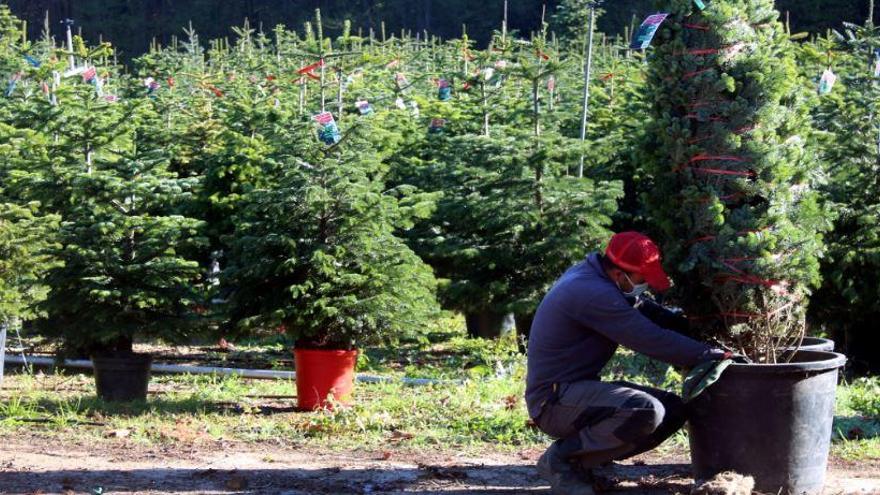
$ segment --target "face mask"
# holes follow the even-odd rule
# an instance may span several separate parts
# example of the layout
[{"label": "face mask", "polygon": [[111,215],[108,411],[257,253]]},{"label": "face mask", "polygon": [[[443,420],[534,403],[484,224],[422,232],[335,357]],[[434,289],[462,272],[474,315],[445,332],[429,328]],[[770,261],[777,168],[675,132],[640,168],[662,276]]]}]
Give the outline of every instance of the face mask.
[{"label": "face mask", "polygon": [[648,290],[649,286],[647,283],[639,284],[634,284],[627,274],[623,273],[627,280],[633,288],[630,292],[623,292],[622,290],[624,296],[628,298],[636,298],[643,294],[644,292]]}]

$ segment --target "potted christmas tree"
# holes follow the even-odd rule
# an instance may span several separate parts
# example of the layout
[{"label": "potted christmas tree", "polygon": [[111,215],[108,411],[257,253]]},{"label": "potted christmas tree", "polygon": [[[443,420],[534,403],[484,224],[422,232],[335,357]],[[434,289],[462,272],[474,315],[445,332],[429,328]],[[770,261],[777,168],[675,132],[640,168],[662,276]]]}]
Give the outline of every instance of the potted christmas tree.
[{"label": "potted christmas tree", "polygon": [[676,0],[668,3],[669,15],[659,33],[649,75],[654,119],[648,130],[644,154],[652,180],[645,193],[651,218],[665,242],[666,261],[675,274],[678,300],[697,330],[749,358],[755,363],[729,366],[720,381],[695,400],[690,424],[692,455],[697,478],[706,478],[726,469],[755,476],[759,491],[810,494],[821,491],[830,440],[838,369],[846,360],[840,355],[824,352],[793,352],[804,336],[808,294],[819,282],[819,257],[823,249],[821,233],[830,223],[812,187],[820,170],[809,140],[811,135],[790,42],[771,0],[718,0],[706,3],[703,9],[691,0]]},{"label": "potted christmas tree", "polygon": [[199,245],[201,222],[175,214],[180,202],[188,198],[192,183],[178,178],[168,168],[169,158],[158,133],[162,123],[147,99],[108,100],[96,97],[93,86],[75,83],[57,88],[57,105],[41,99],[34,104],[34,112],[45,116],[56,138],[43,137],[44,153],[36,155],[18,171],[29,192],[63,218],[54,243],[43,251],[62,263],[48,271],[45,281],[49,291],[39,308],[45,316],[36,322],[42,334],[62,340],[62,355],[93,358],[98,395],[107,400],[145,399],[146,395],[151,357],[133,352],[135,337],[156,337],[176,341],[186,339],[197,326],[190,307],[198,300],[196,290],[201,279],[199,264],[178,253]]},{"label": "potted christmas tree", "polygon": [[411,227],[414,218],[428,214],[433,201],[404,187],[385,189],[383,163],[365,136],[369,131],[369,123],[363,120],[361,129],[350,130],[340,142],[330,145],[318,140],[311,124],[296,126],[286,147],[287,154],[279,159],[283,172],[274,186],[255,190],[246,196],[241,212],[236,217],[230,264],[223,278],[232,291],[229,301],[231,331],[283,328],[293,338],[299,407],[305,411],[331,405],[330,396],[343,403],[350,399],[358,348],[381,342],[393,342],[402,337],[416,334],[436,310],[433,273],[393,232]]}]

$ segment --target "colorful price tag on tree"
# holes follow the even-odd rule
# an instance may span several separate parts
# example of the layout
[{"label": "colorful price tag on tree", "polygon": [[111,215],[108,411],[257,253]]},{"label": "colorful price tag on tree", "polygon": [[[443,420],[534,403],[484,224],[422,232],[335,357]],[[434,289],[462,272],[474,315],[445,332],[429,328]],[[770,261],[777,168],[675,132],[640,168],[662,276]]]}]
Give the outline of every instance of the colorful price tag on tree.
[{"label": "colorful price tag on tree", "polygon": [[147,94],[150,95],[154,93],[155,91],[159,89],[160,85],[153,77],[148,77],[143,81],[144,86],[147,90]]},{"label": "colorful price tag on tree", "polygon": [[318,134],[319,139],[327,145],[332,145],[338,143],[341,139],[340,131],[331,112],[322,112],[312,117],[321,127]]},{"label": "colorful price tag on tree", "polygon": [[95,67],[89,67],[81,74],[83,82],[91,83],[93,79],[97,76],[97,71]]},{"label": "colorful price tag on tree", "polygon": [[438,82],[438,97],[440,101],[447,101],[451,99],[452,95],[452,89],[450,83],[445,79],[440,79]]},{"label": "colorful price tag on tree", "polygon": [[441,118],[433,118],[431,121],[428,132],[431,134],[438,134],[442,133],[446,124],[446,120]]},{"label": "colorful price tag on tree", "polygon": [[823,73],[820,80],[818,90],[819,95],[825,95],[829,94],[832,90],[837,80],[837,76],[829,69],[826,69]]},{"label": "colorful price tag on tree", "polygon": [[666,19],[670,15],[667,13],[661,13],[659,14],[651,15],[642,23],[632,42],[631,49],[638,50],[642,50],[649,47],[656,33],[660,26]]},{"label": "colorful price tag on tree", "polygon": [[18,83],[21,79],[21,73],[17,73],[12,75],[8,83],[5,95],[9,98],[13,93]]},{"label": "colorful price tag on tree", "polygon": [[373,113],[373,108],[367,100],[358,100],[355,104],[359,111],[361,115],[368,115]]}]

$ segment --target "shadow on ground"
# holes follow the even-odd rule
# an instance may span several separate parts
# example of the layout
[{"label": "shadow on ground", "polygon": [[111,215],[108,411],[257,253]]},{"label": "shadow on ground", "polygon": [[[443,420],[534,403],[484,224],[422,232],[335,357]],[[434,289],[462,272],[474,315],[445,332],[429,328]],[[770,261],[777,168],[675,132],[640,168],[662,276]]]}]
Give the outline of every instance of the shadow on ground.
[{"label": "shadow on ground", "polygon": [[[77,470],[0,472],[0,493],[15,494],[51,493],[102,494],[251,494],[274,495],[337,494],[433,494],[454,495],[479,494],[550,493],[546,483],[538,478],[533,466],[511,465],[485,466],[462,465],[458,466],[424,466],[401,468],[350,469],[340,468],[318,469],[251,469],[233,470],[164,468],[124,470]],[[648,466],[617,466],[613,473],[619,483],[608,493],[659,495],[686,492],[689,487],[688,466],[672,464]]]},{"label": "shadow on ground", "polygon": [[[122,417],[135,417],[151,414],[173,415],[178,414],[226,414],[235,415],[245,413],[245,406],[239,401],[216,401],[193,396],[178,398],[152,398],[148,401],[137,401],[122,403],[106,402],[93,395],[68,398],[41,398],[35,401],[23,401],[24,406],[33,406],[38,411],[59,418],[75,414],[79,414]],[[267,415],[295,413],[299,411],[291,401],[284,404],[263,404],[250,407],[250,412]]]}]

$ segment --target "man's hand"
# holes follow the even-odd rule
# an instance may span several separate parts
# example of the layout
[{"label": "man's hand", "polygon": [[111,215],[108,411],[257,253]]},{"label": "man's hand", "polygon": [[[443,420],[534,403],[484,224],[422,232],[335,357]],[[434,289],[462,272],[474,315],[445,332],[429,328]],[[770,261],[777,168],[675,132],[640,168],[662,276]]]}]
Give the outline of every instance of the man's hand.
[{"label": "man's hand", "polygon": [[[725,369],[735,362],[730,358],[723,359],[711,359],[703,362],[692,369],[684,379],[682,389],[682,399],[686,404],[701,394],[720,379]],[[722,351],[722,357],[729,353],[733,357],[733,353],[726,351]]]},{"label": "man's hand", "polygon": [[657,325],[675,332],[693,338],[697,338],[690,327],[690,323],[681,310],[675,310],[665,307],[653,300],[646,297],[641,297],[636,303],[635,307],[646,317]]},{"label": "man's hand", "polygon": [[746,356],[723,349],[715,348],[708,351],[701,356],[701,360],[702,362],[730,360],[738,364],[747,364],[752,362]]}]

